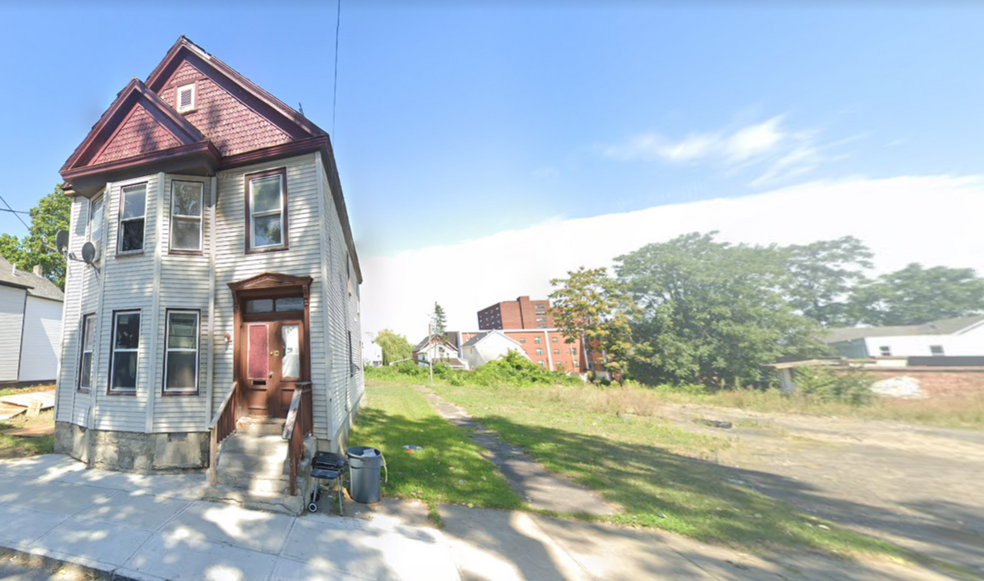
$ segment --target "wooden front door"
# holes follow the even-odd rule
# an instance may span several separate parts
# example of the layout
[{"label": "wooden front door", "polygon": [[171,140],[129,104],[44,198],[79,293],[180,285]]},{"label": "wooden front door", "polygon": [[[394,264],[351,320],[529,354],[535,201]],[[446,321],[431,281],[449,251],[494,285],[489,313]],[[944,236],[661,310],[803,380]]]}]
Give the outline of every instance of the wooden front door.
[{"label": "wooden front door", "polygon": [[246,402],[249,415],[253,417],[286,418],[291,399],[298,384],[304,384],[303,377],[307,357],[303,320],[277,319],[244,322],[245,346],[246,344],[244,368]]}]

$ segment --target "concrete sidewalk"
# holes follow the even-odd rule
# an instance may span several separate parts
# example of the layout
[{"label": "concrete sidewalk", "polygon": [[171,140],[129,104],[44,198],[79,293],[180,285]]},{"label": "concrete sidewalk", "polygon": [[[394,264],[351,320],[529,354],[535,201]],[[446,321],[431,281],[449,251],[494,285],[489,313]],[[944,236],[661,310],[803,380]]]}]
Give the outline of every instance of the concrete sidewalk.
[{"label": "concrete sidewalk", "polygon": [[297,518],[197,500],[206,481],[203,475],[143,475],[93,470],[63,455],[48,455],[0,463],[0,547],[36,556],[72,563],[124,579],[147,580],[276,580],[361,579],[458,581],[460,577],[442,534],[432,528],[408,527],[392,519],[379,518],[372,521],[317,514]]},{"label": "concrete sidewalk", "polygon": [[461,581],[543,581],[664,579],[669,580],[764,581],[939,581],[950,578],[925,570],[886,562],[855,563],[816,556],[788,556],[766,559],[667,533],[553,518],[520,511],[494,511],[442,505],[439,510],[446,527],[440,532],[428,524],[426,504],[387,500],[375,505],[347,504],[345,518],[331,512],[332,494],[321,497],[325,513],[293,517],[197,500],[205,483],[204,475],[143,475],[86,469],[82,464],[62,455],[48,455],[13,461],[0,461],[0,547],[26,555],[77,564],[111,578],[145,580],[320,580],[355,579]]}]

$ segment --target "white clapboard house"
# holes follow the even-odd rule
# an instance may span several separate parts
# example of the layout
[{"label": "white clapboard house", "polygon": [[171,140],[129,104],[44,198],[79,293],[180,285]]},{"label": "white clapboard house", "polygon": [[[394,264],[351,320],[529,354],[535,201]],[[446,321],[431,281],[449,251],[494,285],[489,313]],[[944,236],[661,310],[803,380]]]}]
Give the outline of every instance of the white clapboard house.
[{"label": "white clapboard house", "polygon": [[42,275],[39,265],[33,272],[21,271],[0,256],[0,387],[33,385],[54,382],[57,373],[59,345],[61,340],[62,324],[63,293],[56,285]]},{"label": "white clapboard house", "polygon": [[[218,497],[283,507],[283,497],[303,495],[303,470],[313,450],[341,449],[364,390],[360,352],[360,270],[328,133],[182,35],[145,81],[130,80],[61,169],[65,191],[72,199],[63,347],[56,408],[56,449],[95,466],[137,471],[206,467]],[[269,461],[283,453],[284,463]]]}]

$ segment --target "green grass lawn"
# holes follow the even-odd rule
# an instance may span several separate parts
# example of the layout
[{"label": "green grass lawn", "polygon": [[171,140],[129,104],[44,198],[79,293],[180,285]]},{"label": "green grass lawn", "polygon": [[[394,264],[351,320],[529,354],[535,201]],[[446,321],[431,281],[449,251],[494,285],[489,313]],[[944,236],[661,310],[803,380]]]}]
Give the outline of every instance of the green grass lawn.
[{"label": "green grass lawn", "polygon": [[877,398],[868,405],[856,405],[834,402],[823,402],[800,396],[784,396],[777,390],[758,390],[752,389],[700,394],[687,393],[670,389],[662,389],[657,391],[647,390],[654,396],[665,402],[728,407],[770,413],[783,413],[835,417],[853,417],[876,420],[892,420],[940,427],[984,430],[984,393],[973,393],[920,400],[908,400],[888,398]]},{"label": "green grass lawn", "polygon": [[520,446],[549,470],[592,488],[623,509],[622,514],[595,518],[620,524],[666,529],[704,541],[720,543],[755,551],[809,550],[848,556],[859,552],[901,557],[906,553],[890,544],[858,534],[793,509],[788,505],[729,480],[729,473],[715,462],[717,452],[732,444],[728,439],[690,433],[648,415],[626,414],[619,410],[645,407],[647,400],[635,398],[619,402],[619,390],[584,387],[547,388],[479,387],[436,385],[432,388],[445,398],[467,409],[476,419],[511,444]]},{"label": "green grass lawn", "polygon": [[[429,504],[433,518],[437,519],[435,505],[440,502],[490,508],[514,509],[523,507],[523,503],[491,463],[481,455],[482,448],[471,442],[467,434],[438,416],[423,397],[408,385],[381,385],[369,384],[366,391],[367,404],[360,410],[356,424],[350,438],[350,445],[363,445],[381,449],[386,460],[389,481],[382,488],[383,494],[406,499],[419,499]],[[422,446],[422,450],[410,453],[402,448],[406,445]]]}]

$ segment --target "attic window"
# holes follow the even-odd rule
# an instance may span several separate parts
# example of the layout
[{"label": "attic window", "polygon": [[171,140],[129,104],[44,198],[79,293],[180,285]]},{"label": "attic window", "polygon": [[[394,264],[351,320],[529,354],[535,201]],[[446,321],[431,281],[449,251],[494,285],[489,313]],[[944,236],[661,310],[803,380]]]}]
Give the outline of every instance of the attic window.
[{"label": "attic window", "polygon": [[188,84],[178,87],[177,92],[177,104],[176,108],[179,113],[191,111],[195,109],[195,83]]}]

